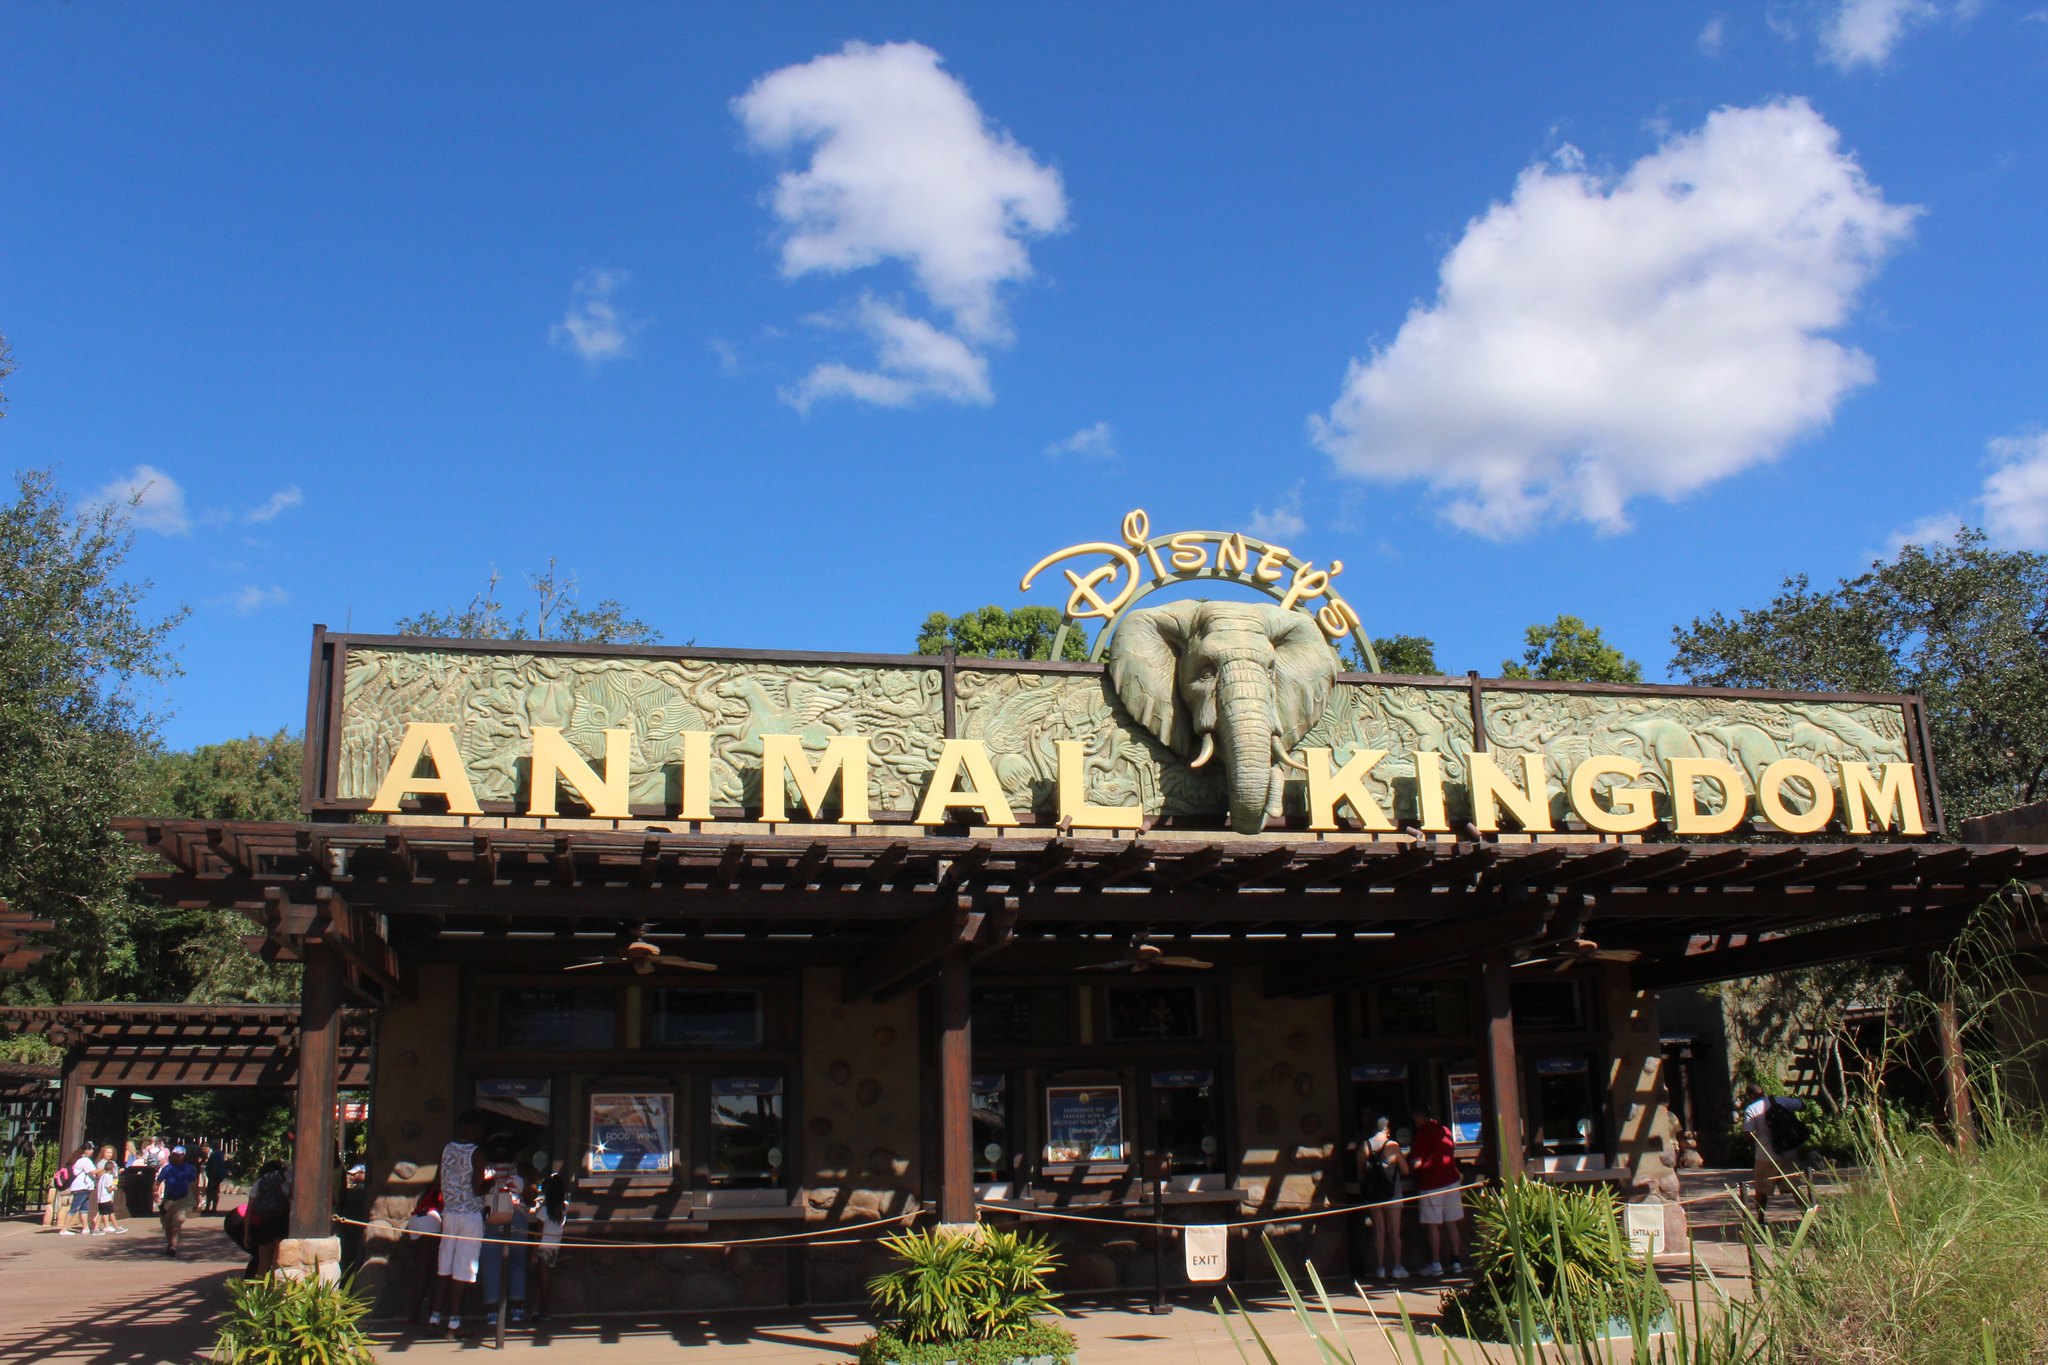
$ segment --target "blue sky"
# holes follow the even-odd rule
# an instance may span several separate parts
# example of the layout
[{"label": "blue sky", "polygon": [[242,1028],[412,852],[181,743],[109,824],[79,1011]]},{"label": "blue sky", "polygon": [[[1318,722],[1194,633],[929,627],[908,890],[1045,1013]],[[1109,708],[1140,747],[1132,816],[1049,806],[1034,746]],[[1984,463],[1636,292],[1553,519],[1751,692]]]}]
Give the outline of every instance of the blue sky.
[{"label": "blue sky", "polygon": [[1128,2],[1104,6],[10,5],[0,12],[0,82],[10,114],[0,204],[0,323],[19,360],[0,443],[10,469],[51,466],[78,500],[147,482],[133,563],[165,607],[190,604],[167,738],[181,746],[299,724],[310,625],[375,630],[556,558],[590,597],[616,596],[678,643],[840,650],[907,650],[925,613],[1016,601],[1021,571],[1057,545],[1111,536],[1127,508],[1146,506],[1155,529],[1263,527],[1307,558],[1347,561],[1342,586],[1373,632],[1430,634],[1446,667],[1496,669],[1530,621],[1581,613],[1661,676],[1674,623],[1763,601],[1785,573],[1850,574],[1905,535],[1970,519],[2007,544],[2048,549],[2048,251],[2048,12],[2040,1],[1860,0],[1766,5],[1217,6]]}]

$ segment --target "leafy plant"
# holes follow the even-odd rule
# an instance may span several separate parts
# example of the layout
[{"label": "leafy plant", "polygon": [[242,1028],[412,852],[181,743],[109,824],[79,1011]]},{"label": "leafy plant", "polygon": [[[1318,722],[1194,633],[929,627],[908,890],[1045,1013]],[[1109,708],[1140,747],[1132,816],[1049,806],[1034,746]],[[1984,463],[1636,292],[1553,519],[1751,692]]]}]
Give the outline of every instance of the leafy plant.
[{"label": "leafy plant", "polygon": [[231,1305],[211,1356],[218,1365],[369,1365],[376,1359],[359,1321],[370,1311],[371,1301],[354,1293],[351,1281],[330,1282],[314,1277],[297,1280],[268,1276],[227,1282]]},{"label": "leafy plant", "polygon": [[[1060,1311],[1045,1278],[1058,1267],[1058,1255],[1048,1240],[1036,1235],[982,1227],[971,1232],[936,1229],[884,1238],[882,1245],[902,1263],[874,1278],[867,1286],[876,1306],[894,1320],[862,1347],[862,1360],[917,1362],[1001,1360],[1043,1355],[1065,1358],[1074,1349],[1071,1335],[1037,1319]],[[919,1348],[915,1355],[872,1353],[905,1347]],[[1028,1340],[1059,1349],[1024,1349]]]},{"label": "leafy plant", "polygon": [[1470,1284],[1445,1293],[1442,1306],[1446,1320],[1464,1323],[1471,1335],[1490,1340],[1520,1340],[1530,1327],[1528,1305],[1543,1304],[1549,1320],[1534,1324],[1569,1342],[1604,1335],[1612,1319],[1656,1318],[1670,1306],[1668,1298],[1632,1251],[1621,1228],[1618,1205],[1608,1188],[1570,1189],[1518,1178],[1477,1197],[1475,1208],[1474,1278]]},{"label": "leafy plant", "polygon": [[862,1343],[857,1358],[861,1365],[1009,1365],[1015,1361],[1051,1360],[1067,1365],[1072,1361],[1076,1343],[1072,1334],[1050,1323],[1034,1323],[1021,1332],[998,1340],[910,1343],[890,1329],[882,1329]]}]

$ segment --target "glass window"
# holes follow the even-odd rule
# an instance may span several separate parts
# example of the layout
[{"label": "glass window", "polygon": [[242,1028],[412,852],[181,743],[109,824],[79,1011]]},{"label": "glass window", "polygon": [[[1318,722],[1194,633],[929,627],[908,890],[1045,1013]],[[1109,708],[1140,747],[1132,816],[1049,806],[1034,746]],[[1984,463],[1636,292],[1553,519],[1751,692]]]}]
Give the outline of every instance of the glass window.
[{"label": "glass window", "polygon": [[1047,1098],[1045,1160],[1049,1163],[1068,1163],[1092,1161],[1123,1161],[1126,1156],[1123,1116],[1123,1092],[1115,1083],[1106,1085],[1048,1087]]},{"label": "glass window", "polygon": [[1517,980],[1510,985],[1510,1000],[1517,1030],[1542,1031],[1574,1030],[1583,1027],[1582,994],[1578,980],[1552,978],[1547,980],[1541,978]]},{"label": "glass window", "polygon": [[488,1116],[490,1137],[508,1136],[522,1154],[547,1149],[552,1133],[551,1082],[547,1079],[479,1079],[475,1083],[475,1107]]},{"label": "glass window", "polygon": [[499,991],[498,1045],[514,1049],[554,1048],[611,1049],[617,1044],[617,992],[604,988],[507,988]]},{"label": "glass window", "polygon": [[974,1169],[976,1181],[997,1181],[1007,1178],[1010,1143],[1007,1092],[1007,1077],[1001,1074],[975,1074],[972,1078],[971,1116]]},{"label": "glass window", "polygon": [[1380,1033],[1389,1036],[1463,1036],[1472,1028],[1469,991],[1464,982],[1453,980],[1425,980],[1386,983],[1376,989],[1375,995]]},{"label": "glass window", "polygon": [[760,1047],[764,1040],[762,992],[755,990],[710,989],[663,989],[657,994],[656,1039],[657,1044],[739,1048]]},{"label": "glass window", "polygon": [[1068,990],[1058,987],[1001,988],[974,988],[971,1000],[973,1038],[977,1046],[1068,1046],[1072,1040]]},{"label": "glass window", "polygon": [[713,1188],[760,1188],[781,1185],[785,1154],[785,1109],[781,1077],[732,1076],[712,1078],[709,1083],[710,1130],[708,1176]]},{"label": "glass window", "polygon": [[1534,1074],[1531,1134],[1531,1146],[1537,1153],[1557,1155],[1590,1153],[1601,1148],[1603,1137],[1600,1127],[1601,1111],[1595,1100],[1592,1071],[1588,1057],[1538,1057],[1531,1068]]},{"label": "glass window", "polygon": [[1150,1073],[1154,1127],[1153,1152],[1169,1156],[1175,1173],[1206,1172],[1221,1170],[1221,1136],[1214,1070],[1203,1068],[1156,1070]]},{"label": "glass window", "polygon": [[590,1096],[590,1143],[585,1165],[590,1173],[631,1174],[664,1173],[674,1169],[674,1096],[672,1092],[613,1092],[593,1092]]},{"label": "glass window", "polygon": [[1195,1041],[1203,1036],[1201,990],[1194,986],[1170,986],[1148,987],[1129,986],[1108,988],[1108,1039],[1113,1042],[1158,1041]]}]

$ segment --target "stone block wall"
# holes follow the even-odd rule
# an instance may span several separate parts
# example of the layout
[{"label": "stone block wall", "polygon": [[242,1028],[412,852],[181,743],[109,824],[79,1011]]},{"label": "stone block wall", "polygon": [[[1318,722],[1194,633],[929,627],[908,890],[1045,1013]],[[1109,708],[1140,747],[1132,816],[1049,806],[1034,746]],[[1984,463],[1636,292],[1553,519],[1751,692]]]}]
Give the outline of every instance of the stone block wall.
[{"label": "stone block wall", "polygon": [[[1343,1104],[1330,999],[1323,996],[1304,1000],[1266,999],[1261,969],[1237,968],[1229,976],[1238,1148],[1237,1184],[1246,1192],[1240,1216],[1267,1216],[1312,1209],[1343,1201],[1340,1163]],[[1326,1271],[1340,1270],[1345,1260],[1345,1218],[1331,1217],[1275,1228]],[[1269,1278],[1271,1268],[1255,1242],[1240,1246],[1240,1234],[1233,1235],[1232,1277]]]},{"label": "stone block wall", "polygon": [[414,999],[387,1007],[378,1019],[372,1113],[376,1116],[368,1156],[370,1201],[357,1286],[374,1297],[380,1313],[405,1309],[418,1247],[433,1250],[430,1242],[414,1242],[410,1255],[398,1255],[403,1228],[420,1193],[436,1181],[439,1151],[453,1135],[456,1114],[452,1096],[459,1031],[459,970],[448,964],[421,964]]}]

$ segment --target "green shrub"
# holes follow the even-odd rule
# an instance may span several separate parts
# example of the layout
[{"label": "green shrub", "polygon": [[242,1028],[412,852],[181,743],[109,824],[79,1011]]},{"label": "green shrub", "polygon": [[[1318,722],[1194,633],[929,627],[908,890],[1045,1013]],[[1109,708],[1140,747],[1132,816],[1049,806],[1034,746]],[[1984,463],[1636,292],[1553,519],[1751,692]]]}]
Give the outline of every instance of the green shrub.
[{"label": "green shrub", "polygon": [[1447,1323],[1461,1324],[1469,1336],[1492,1341],[1522,1340],[1545,1331],[1564,1341],[1578,1341],[1605,1335],[1612,1320],[1655,1320],[1669,1308],[1669,1299],[1628,1246],[1614,1194],[1604,1186],[1572,1189],[1519,1178],[1476,1197],[1472,1282],[1445,1293],[1440,1306]]},{"label": "green shrub", "polygon": [[1071,1334],[1036,1319],[1060,1311],[1045,1281],[1059,1261],[1048,1239],[1032,1234],[983,1228],[965,1233],[938,1229],[889,1237],[881,1244],[902,1263],[871,1280],[868,1287],[877,1308],[891,1317],[891,1323],[862,1345],[861,1360],[927,1363],[1001,1361],[1042,1355],[1064,1360],[1075,1347]]},{"label": "green shrub", "polygon": [[294,1281],[268,1276],[227,1282],[231,1305],[212,1354],[217,1365],[369,1365],[374,1361],[369,1339],[358,1324],[372,1306],[368,1299],[354,1294],[351,1282],[330,1283],[315,1277]]}]

